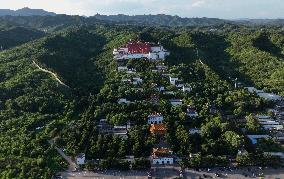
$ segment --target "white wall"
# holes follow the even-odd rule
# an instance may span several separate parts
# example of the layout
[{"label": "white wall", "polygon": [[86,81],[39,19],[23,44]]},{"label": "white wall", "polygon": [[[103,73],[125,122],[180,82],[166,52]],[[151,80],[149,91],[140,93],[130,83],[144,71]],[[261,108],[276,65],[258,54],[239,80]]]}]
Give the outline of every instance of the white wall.
[{"label": "white wall", "polygon": [[182,105],[182,102],[171,102],[170,101],[171,105],[175,106]]},{"label": "white wall", "polygon": [[81,158],[77,158],[77,160],[76,160],[78,165],[82,165],[85,164],[85,156]]},{"label": "white wall", "polygon": [[161,164],[159,165],[164,164],[173,164],[174,163],[174,159],[172,158],[164,157],[162,158],[157,158],[153,159],[153,164]]},{"label": "white wall", "polygon": [[156,117],[152,116],[154,117],[148,117],[148,124],[162,124],[163,122],[163,116],[154,116]]}]

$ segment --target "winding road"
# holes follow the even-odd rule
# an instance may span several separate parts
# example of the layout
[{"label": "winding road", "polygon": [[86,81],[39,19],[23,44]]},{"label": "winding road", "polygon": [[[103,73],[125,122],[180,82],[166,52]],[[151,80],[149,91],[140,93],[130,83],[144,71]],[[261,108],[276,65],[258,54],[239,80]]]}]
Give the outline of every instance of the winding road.
[{"label": "winding road", "polygon": [[51,74],[56,80],[57,81],[62,85],[68,88],[70,88],[70,87],[60,80],[56,74],[48,70],[44,69],[38,65],[34,60],[33,63],[39,70],[40,70],[47,73]]}]

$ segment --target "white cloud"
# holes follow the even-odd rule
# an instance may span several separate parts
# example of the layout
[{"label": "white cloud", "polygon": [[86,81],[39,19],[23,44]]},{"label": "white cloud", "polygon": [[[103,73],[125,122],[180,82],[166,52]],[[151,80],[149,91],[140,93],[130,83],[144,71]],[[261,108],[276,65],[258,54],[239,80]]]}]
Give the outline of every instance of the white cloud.
[{"label": "white cloud", "polygon": [[201,7],[205,5],[207,3],[203,0],[199,0],[195,2],[192,2],[194,3],[190,6],[195,7]]}]

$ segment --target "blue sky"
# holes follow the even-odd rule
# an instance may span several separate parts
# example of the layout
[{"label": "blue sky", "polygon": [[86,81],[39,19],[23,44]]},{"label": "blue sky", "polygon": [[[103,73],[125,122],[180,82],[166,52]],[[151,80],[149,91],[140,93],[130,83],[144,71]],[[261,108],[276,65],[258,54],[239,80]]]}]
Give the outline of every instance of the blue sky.
[{"label": "blue sky", "polygon": [[0,9],[16,9],[24,7],[39,8],[58,13],[62,13],[76,15],[85,15],[90,16],[97,13],[104,14],[126,14],[130,15],[141,14],[161,14],[159,13],[174,15],[178,15],[184,17],[213,17],[229,19],[240,18],[284,18],[284,0],[0,0]]}]

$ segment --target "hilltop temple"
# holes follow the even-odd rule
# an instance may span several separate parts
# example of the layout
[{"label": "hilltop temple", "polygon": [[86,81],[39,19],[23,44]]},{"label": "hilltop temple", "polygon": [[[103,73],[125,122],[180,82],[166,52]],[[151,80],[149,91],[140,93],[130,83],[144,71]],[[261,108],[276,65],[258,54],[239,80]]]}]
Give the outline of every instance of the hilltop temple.
[{"label": "hilltop temple", "polygon": [[169,55],[170,54],[167,50],[166,51],[162,45],[153,43],[136,41],[130,41],[124,46],[117,49],[114,49],[113,54],[115,59],[120,60],[135,59],[146,58],[150,60],[165,60],[165,57]]}]

